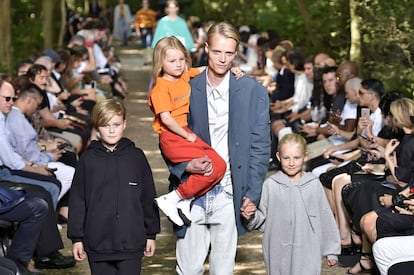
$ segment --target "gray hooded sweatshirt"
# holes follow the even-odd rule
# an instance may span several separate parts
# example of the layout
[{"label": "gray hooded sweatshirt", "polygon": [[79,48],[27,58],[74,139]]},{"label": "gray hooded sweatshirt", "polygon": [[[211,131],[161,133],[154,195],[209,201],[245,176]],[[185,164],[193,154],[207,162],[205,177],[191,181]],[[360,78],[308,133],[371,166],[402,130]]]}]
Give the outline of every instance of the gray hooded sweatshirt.
[{"label": "gray hooded sweatshirt", "polygon": [[322,256],[326,256],[330,259],[337,259],[341,249],[338,228],[319,179],[314,174],[305,172],[299,182],[292,182],[283,172],[279,171],[264,181],[260,205],[254,216],[247,224],[249,230],[258,229],[263,232],[263,252],[267,273],[271,275],[321,275]]}]

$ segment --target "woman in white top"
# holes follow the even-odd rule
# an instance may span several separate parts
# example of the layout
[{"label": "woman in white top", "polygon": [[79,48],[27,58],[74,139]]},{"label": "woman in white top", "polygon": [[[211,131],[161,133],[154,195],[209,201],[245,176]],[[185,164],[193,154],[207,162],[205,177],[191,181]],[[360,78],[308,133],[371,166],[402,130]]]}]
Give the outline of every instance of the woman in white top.
[{"label": "woman in white top", "polygon": [[[306,108],[310,100],[312,93],[313,86],[313,82],[309,80],[304,72],[304,67],[305,59],[301,52],[296,49],[287,55],[288,63],[288,69],[295,74],[294,92],[293,96],[287,99],[275,103],[277,110],[273,109],[273,112],[278,113],[285,113],[287,118],[293,114],[296,114],[300,112],[305,108]],[[273,133],[277,136],[280,130],[288,125],[288,121],[283,119],[276,121],[272,124]]]}]

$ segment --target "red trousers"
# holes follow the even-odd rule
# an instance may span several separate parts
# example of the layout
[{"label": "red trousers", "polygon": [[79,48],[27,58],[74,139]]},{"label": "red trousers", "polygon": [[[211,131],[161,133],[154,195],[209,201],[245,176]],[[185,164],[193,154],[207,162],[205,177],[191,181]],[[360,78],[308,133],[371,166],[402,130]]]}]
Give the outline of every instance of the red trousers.
[{"label": "red trousers", "polygon": [[[169,131],[165,131],[160,134],[160,147],[165,157],[174,163],[186,162],[196,158],[200,158],[205,156],[209,157],[212,163],[213,170],[211,175],[207,176],[200,174],[191,174],[186,182],[180,184],[177,190],[183,199],[201,196],[211,189],[216,184],[222,179],[226,170],[226,162],[216,153],[214,149],[203,141],[198,136],[195,142],[190,142],[179,136]],[[186,131],[191,132],[189,128],[185,127]]]}]

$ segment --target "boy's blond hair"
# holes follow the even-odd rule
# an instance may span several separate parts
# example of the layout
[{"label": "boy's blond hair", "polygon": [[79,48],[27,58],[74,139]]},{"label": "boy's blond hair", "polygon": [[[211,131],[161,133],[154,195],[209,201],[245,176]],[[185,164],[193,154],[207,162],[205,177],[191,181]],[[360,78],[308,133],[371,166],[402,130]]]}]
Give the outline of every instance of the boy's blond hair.
[{"label": "boy's blond hair", "polygon": [[95,128],[97,128],[106,124],[115,116],[117,115],[122,116],[124,121],[126,118],[126,110],[122,103],[120,101],[112,99],[105,99],[103,100],[98,102],[94,107],[92,113],[92,120]]}]

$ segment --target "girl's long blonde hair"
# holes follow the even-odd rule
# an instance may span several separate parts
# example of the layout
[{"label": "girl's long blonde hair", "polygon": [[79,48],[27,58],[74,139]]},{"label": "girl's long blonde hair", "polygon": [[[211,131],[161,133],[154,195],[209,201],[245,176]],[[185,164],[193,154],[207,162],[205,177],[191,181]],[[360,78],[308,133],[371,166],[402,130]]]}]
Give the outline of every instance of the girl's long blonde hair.
[{"label": "girl's long blonde hair", "polygon": [[174,36],[168,36],[170,37],[165,37],[159,40],[156,44],[153,54],[153,70],[152,74],[155,85],[157,78],[163,76],[162,64],[164,59],[166,55],[167,50],[174,49],[182,51],[185,57],[186,69],[187,70],[192,67],[191,57],[187,51],[184,46],[178,38]]}]

